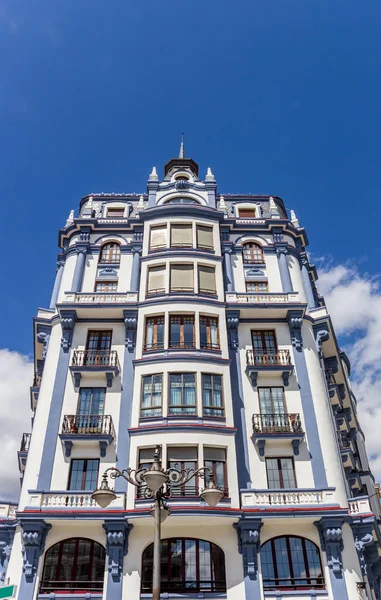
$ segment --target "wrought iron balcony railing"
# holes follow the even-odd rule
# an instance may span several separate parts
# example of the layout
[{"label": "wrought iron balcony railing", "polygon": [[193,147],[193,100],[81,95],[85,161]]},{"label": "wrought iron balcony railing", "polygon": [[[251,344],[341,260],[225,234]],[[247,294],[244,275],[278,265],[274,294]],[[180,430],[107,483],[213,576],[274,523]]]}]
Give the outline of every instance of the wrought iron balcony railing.
[{"label": "wrought iron balcony railing", "polygon": [[31,437],[31,433],[23,433],[20,447],[20,451],[23,452],[28,452],[29,450]]},{"label": "wrought iron balcony railing", "polygon": [[74,367],[118,367],[119,369],[119,364],[117,351],[113,350],[76,350],[73,352],[72,365]]},{"label": "wrought iron balcony railing", "polygon": [[247,366],[269,367],[270,368],[276,366],[291,366],[291,356],[289,350],[279,350],[267,353],[256,351],[249,349],[246,353]]},{"label": "wrought iron balcony railing", "polygon": [[62,430],[62,434],[95,435],[109,435],[115,438],[115,432],[111,415],[65,415],[63,421]]},{"label": "wrought iron balcony railing", "polygon": [[252,418],[253,428],[253,434],[261,433],[272,434],[276,435],[280,433],[303,433],[300,417],[299,413],[291,413],[289,414],[254,414]]}]

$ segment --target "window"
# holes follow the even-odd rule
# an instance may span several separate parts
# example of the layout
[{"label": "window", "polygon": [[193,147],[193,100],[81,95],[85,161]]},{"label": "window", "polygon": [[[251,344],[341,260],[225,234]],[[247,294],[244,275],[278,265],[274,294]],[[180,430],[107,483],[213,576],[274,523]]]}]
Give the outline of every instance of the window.
[{"label": "window", "polygon": [[107,217],[111,218],[114,217],[114,218],[117,217],[117,218],[124,217],[125,212],[125,208],[123,207],[111,207],[107,209]]},{"label": "window", "polygon": [[[144,448],[139,450],[138,469],[150,469],[153,463],[155,448]],[[147,487],[146,483],[143,483],[137,487],[137,498],[145,498],[145,491]]]},{"label": "window", "polygon": [[252,331],[252,340],[254,353],[254,357],[257,364],[277,364],[277,345],[275,335],[275,331],[258,330],[260,331]]},{"label": "window", "polygon": [[200,294],[212,295],[216,295],[215,272],[215,268],[213,267],[198,265],[198,290]]},{"label": "window", "polygon": [[110,364],[112,334],[112,330],[90,330],[88,333],[84,363],[84,366],[106,366]]},{"label": "window", "polygon": [[101,248],[99,263],[110,263],[119,264],[120,260],[120,245],[115,242],[105,243]]},{"label": "window", "polygon": [[256,281],[258,282],[246,282],[246,292],[250,293],[267,292],[268,290],[268,286],[267,282],[260,282]]},{"label": "window", "polygon": [[218,375],[202,374],[202,387],[203,409],[204,416],[212,416],[223,417],[224,415],[222,380],[222,376]]},{"label": "window", "polygon": [[70,538],[55,544],[46,551],[43,571],[41,582],[40,593],[43,594],[66,592],[70,593],[91,592],[100,593],[103,589],[105,565],[105,549],[98,543],[92,540],[81,538]]},{"label": "window", "polygon": [[162,392],[163,388],[162,383],[162,374],[155,374],[153,375],[143,376],[142,381],[142,390],[141,413],[141,418],[149,418],[159,416],[162,414]]},{"label": "window", "polygon": [[193,199],[189,198],[183,198],[175,197],[177,198],[173,198],[165,202],[165,204],[175,204],[194,205],[199,205],[201,204],[197,201]]},{"label": "window", "polygon": [[159,350],[164,348],[164,316],[156,316],[154,317],[147,318],[146,323],[145,342],[144,346],[144,350]]},{"label": "window", "polygon": [[163,264],[159,266],[153,266],[148,269],[148,274],[147,295],[164,294],[165,292],[165,278],[166,268]]},{"label": "window", "polygon": [[[197,470],[198,458],[198,447],[167,447],[167,454],[168,468],[174,468],[181,471],[188,469],[193,471]],[[198,497],[198,478],[196,477],[179,487],[173,487],[171,491],[172,496],[191,497]]]},{"label": "window", "polygon": [[117,281],[97,281],[95,285],[95,292],[101,293],[116,292],[117,290]]},{"label": "window", "polygon": [[193,248],[193,241],[192,224],[177,224],[175,225],[171,225],[171,247],[188,248]]},{"label": "window", "polygon": [[264,259],[263,252],[261,246],[255,243],[247,243],[243,245],[242,253],[243,257],[243,264],[264,264]]},{"label": "window", "polygon": [[[224,448],[208,447],[204,447],[204,465],[209,468],[213,474],[215,484],[224,491],[226,497],[228,494],[227,477],[226,458],[226,451]],[[206,487],[209,482],[209,477],[206,472],[205,483]]]},{"label": "window", "polygon": [[172,264],[170,268],[170,292],[194,292],[194,270],[192,264]]},{"label": "window", "polygon": [[77,491],[82,490],[93,491],[97,487],[99,464],[99,460],[93,459],[73,459],[71,462],[68,490],[73,490]]},{"label": "window", "polygon": [[218,324],[218,318],[212,317],[200,316],[200,347],[203,349],[208,349],[219,350],[220,346]]},{"label": "window", "polygon": [[300,537],[292,536],[285,536],[272,539],[263,544],[260,553],[264,589],[282,589],[299,590],[307,588],[316,588],[321,589],[325,588],[324,579],[322,571],[319,550],[315,544],[308,540]]},{"label": "window", "polygon": [[213,228],[211,227],[201,225],[197,225],[196,231],[197,235],[197,248],[201,249],[210,250],[214,250],[213,237]]},{"label": "window", "polygon": [[[173,593],[218,592],[222,593],[226,592],[225,564],[224,553],[219,547],[212,543],[197,539],[176,539],[172,538],[162,540],[161,545],[161,592]],[[142,593],[152,593],[153,569],[153,544],[150,544],[144,551],[142,559]]]},{"label": "window", "polygon": [[272,414],[281,415],[285,414],[285,407],[284,392],[283,387],[259,387],[258,389],[260,406],[261,414]]},{"label": "window", "polygon": [[194,333],[194,315],[183,315],[179,316],[171,315],[170,320],[169,347],[174,348],[195,348]]},{"label": "window", "polygon": [[167,227],[168,226],[164,225],[159,226],[151,227],[150,234],[150,250],[156,250],[168,247],[167,246]]},{"label": "window", "polygon": [[297,488],[296,483],[293,458],[266,458],[266,469],[269,489]]},{"label": "window", "polygon": [[84,433],[103,433],[103,418],[105,395],[105,388],[80,388],[79,395],[79,399],[76,418],[73,421],[74,432],[79,434]]},{"label": "window", "polygon": [[196,414],[196,389],[195,374],[191,373],[179,374],[169,374],[169,415]]},{"label": "window", "polygon": [[239,208],[238,210],[239,218],[242,219],[255,219],[256,217],[256,209],[254,208]]}]

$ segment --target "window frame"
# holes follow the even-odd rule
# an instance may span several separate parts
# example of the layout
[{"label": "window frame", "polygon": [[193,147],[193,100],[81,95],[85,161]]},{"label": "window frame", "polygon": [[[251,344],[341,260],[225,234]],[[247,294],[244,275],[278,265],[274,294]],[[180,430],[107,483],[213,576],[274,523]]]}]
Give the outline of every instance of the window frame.
[{"label": "window frame", "polygon": [[[266,544],[270,544],[272,559],[272,565],[274,576],[270,581],[287,581],[294,582],[292,585],[266,585],[266,580],[262,572],[263,590],[291,590],[326,589],[324,574],[321,557],[321,551],[318,545],[311,540],[302,536],[292,535],[279,535],[271,538],[261,545],[260,553]],[[292,554],[290,546],[290,538],[300,539],[302,543],[302,551],[306,578],[296,578],[294,575],[294,568],[292,560]],[[278,573],[278,569],[276,551],[274,542],[279,539],[285,539],[287,552],[288,568],[290,574],[290,578],[281,578],[277,577]],[[317,554],[319,559],[321,573],[320,577],[311,577],[306,546],[306,542],[310,542],[317,550]],[[306,585],[295,583],[295,579],[310,580]],[[314,585],[310,582],[322,580],[322,584]]]},{"label": "window frame", "polygon": [[[169,262],[169,294],[195,294],[195,269],[196,263],[192,262],[187,263],[185,262]],[[183,287],[180,289],[172,289],[172,269],[181,266],[192,267],[188,270],[192,272],[192,286]]]},{"label": "window frame", "polygon": [[[168,228],[167,224],[156,224],[158,225],[153,225],[150,227],[149,234],[149,251],[153,252],[157,252],[161,250],[169,248],[168,247]],[[157,245],[152,245],[152,232],[159,229],[165,231],[165,244]]]},{"label": "window frame", "polygon": [[[193,249],[194,246],[193,241],[193,223],[175,223],[171,222],[170,224],[169,241],[171,249]],[[190,243],[174,243],[172,239],[173,231],[175,227],[185,230],[190,230],[191,234],[191,239]]]},{"label": "window frame", "polygon": [[[207,350],[220,350],[221,348],[220,341],[219,316],[213,316],[203,315],[199,314],[199,323],[200,345],[200,349]],[[216,346],[211,343],[211,321],[216,321],[217,341]],[[207,342],[206,345],[203,345],[201,339],[201,327],[204,320],[205,322]]]},{"label": "window frame", "polygon": [[[224,460],[218,459],[211,459],[205,458],[205,451],[209,448],[213,449],[215,447],[206,445],[203,447],[204,461],[204,465],[208,467],[207,463],[212,463],[212,468],[210,467],[212,471],[213,476],[215,485],[218,485],[217,468],[217,464],[223,463],[223,469],[224,485],[222,489],[224,493],[224,498],[228,497],[229,493],[228,476],[228,472],[227,463],[228,465],[227,456],[227,448],[218,448],[224,450],[225,456]],[[207,487],[209,480],[208,472],[206,473],[205,482],[205,487]]]},{"label": "window frame", "polygon": [[[197,249],[202,250],[209,252],[213,252],[215,251],[214,242],[214,230],[213,226],[207,225],[200,223],[196,223],[196,245]],[[210,230],[210,232],[212,240],[212,244],[210,245],[204,245],[199,243],[198,236],[199,229],[206,229]]]},{"label": "window frame", "polygon": [[[267,481],[267,485],[269,490],[276,489],[294,489],[298,488],[297,483],[294,458],[291,456],[269,456],[265,458],[266,473]],[[281,466],[281,460],[290,460],[291,462],[295,485],[291,488],[284,486],[283,472]],[[277,468],[280,484],[279,488],[271,488],[269,481],[269,474],[267,466],[269,460],[277,460]]]},{"label": "window frame", "polygon": [[[261,415],[267,414],[280,415],[278,416],[286,415],[288,414],[287,409],[286,397],[285,393],[284,386],[258,386],[257,389],[258,396],[259,410]],[[271,413],[262,413],[261,406],[261,399],[260,394],[262,389],[269,389],[270,391],[270,397],[271,401],[272,411]],[[277,413],[274,409],[274,400],[272,390],[274,389],[281,389],[282,391],[283,405],[284,412],[282,413]]]},{"label": "window frame", "polygon": [[[90,549],[88,565],[88,575],[91,576],[94,562],[96,545],[103,549],[103,573],[106,568],[106,550],[104,546],[95,540],[83,537],[69,537],[54,544],[47,549],[45,553],[42,571],[39,586],[39,593],[48,595],[55,591],[71,593],[82,593],[91,591],[94,593],[100,593],[104,588],[104,572],[99,580],[91,581],[90,578],[86,580],[82,580],[78,578],[78,550],[80,542],[90,542]],[[56,579],[52,581],[50,577],[44,580],[44,575],[46,567],[46,561],[53,549],[58,547],[58,551],[57,555],[56,564],[53,563],[52,567],[55,568],[55,577],[59,576],[62,566],[62,560],[64,548],[64,544],[74,540],[76,542],[73,554],[68,556],[73,556],[73,561],[71,569],[71,576],[77,574],[77,579],[65,580]],[[46,587],[50,582],[55,583],[76,583],[80,585],[71,585],[65,587],[61,585]],[[85,585],[87,583],[99,584],[97,586]]]},{"label": "window frame", "polygon": [[[224,380],[222,374],[201,372],[201,384],[202,406],[202,411],[203,417],[216,418],[221,418],[225,419],[225,412],[224,389]],[[221,377],[221,396],[222,402],[221,407],[216,407],[215,405],[211,405],[205,406],[204,401],[204,376],[212,377],[212,396],[214,399],[214,377]],[[214,410],[220,410],[221,415],[214,415],[204,411],[205,409]]]},{"label": "window frame", "polygon": [[[200,263],[197,263],[197,290],[199,295],[210,296],[214,297],[217,296],[216,273],[216,269],[214,265],[208,265]],[[209,269],[213,271],[214,279],[214,290],[201,289],[200,280],[200,270],[202,269]]]},{"label": "window frame", "polygon": [[[124,218],[126,209],[125,207],[116,207],[110,206],[112,207],[106,207],[106,218]],[[115,214],[115,213],[119,212],[119,213],[123,212],[123,214]],[[109,214],[111,213],[109,212],[114,213],[114,214]]]},{"label": "window frame", "polygon": [[[257,218],[258,210],[257,206],[244,206],[240,208],[239,204],[237,207],[238,216],[237,219],[255,219]],[[241,214],[246,211],[254,212],[254,216],[252,215],[249,216]]]},{"label": "window frame", "polygon": [[[253,294],[262,293],[268,293],[268,282],[266,281],[245,281],[246,294],[247,293],[255,293]],[[251,286],[249,285],[253,285],[257,287],[257,289],[253,290],[248,290],[248,286]],[[263,285],[267,288],[264,290],[259,290],[258,287],[259,285]]]},{"label": "window frame", "polygon": [[[188,371],[174,372],[170,371],[172,372],[168,372],[168,399],[167,403],[168,409],[168,416],[173,417],[188,415],[191,416],[197,416],[198,412],[198,401],[197,378],[197,371]],[[194,383],[195,403],[194,405],[184,404],[184,381],[183,379],[184,375],[194,375]],[[179,405],[171,405],[171,383],[170,379],[172,375],[178,376],[181,375],[182,377],[181,393],[181,397],[182,403]],[[182,408],[181,412],[171,412],[171,408]],[[185,408],[191,408],[195,410],[192,412],[186,411]]]},{"label": "window frame", "polygon": [[[268,355],[272,354],[276,355],[278,352],[278,345],[276,333],[276,329],[251,329],[250,333],[251,335],[251,339],[252,347],[254,355]],[[260,336],[263,349],[261,353],[255,348],[254,343],[254,334],[259,334],[258,337]],[[266,334],[272,334],[274,342],[274,348],[273,350],[266,347]]]},{"label": "window frame", "polygon": [[[153,419],[158,417],[162,417],[163,413],[163,408],[164,386],[164,376],[163,371],[159,373],[155,373],[143,375],[141,377],[140,407],[139,415],[139,419]],[[161,378],[161,402],[160,406],[152,405],[152,399],[153,395],[152,391],[153,387],[153,378],[158,376],[162,377]],[[149,377],[151,378],[151,398],[150,407],[147,409],[143,407],[144,382],[144,379]],[[156,409],[160,409],[160,414],[154,415],[145,416],[143,411],[150,410],[154,410]]]},{"label": "window frame", "polygon": [[[91,460],[98,463],[96,482],[96,487],[99,477],[100,460],[92,458],[72,458],[70,461],[70,466],[68,479],[67,484],[67,491],[93,491],[94,488],[88,489],[84,486],[88,469],[86,468]],[[70,484],[73,471],[73,463],[77,461],[84,461],[84,467],[86,467],[82,471],[82,475],[81,488],[79,489],[75,488],[71,489]]]},{"label": "window frame", "polygon": [[[195,330],[195,314],[185,314],[173,313],[169,314],[168,325],[168,348],[175,349],[196,349]],[[176,319],[180,319],[180,341],[179,345],[173,344],[171,340],[172,333],[171,329],[172,321]],[[186,319],[190,320],[188,324],[192,323],[193,340],[191,345],[185,345],[185,331]]]},{"label": "window frame", "polygon": [[[171,537],[162,539],[163,544],[162,545],[160,557],[160,566],[163,571],[162,566],[166,564],[166,579],[161,579],[161,588],[164,593],[173,593],[192,594],[199,592],[209,592],[226,593],[227,589],[226,576],[226,565],[225,554],[222,548],[216,544],[212,542],[198,538],[184,537]],[[195,547],[195,557],[196,555],[195,569],[196,575],[193,581],[182,577],[186,576],[186,563],[185,559],[186,551],[186,542],[191,541],[196,542]],[[206,580],[201,579],[200,542],[209,544],[209,551],[210,563],[209,568],[212,579],[207,582],[212,585],[205,587]],[[152,585],[151,581],[147,581],[145,574],[147,569],[145,561],[148,551],[153,552],[153,543],[146,545],[142,553],[141,566],[141,585],[140,594],[152,593]],[[173,576],[171,571],[172,563],[171,548],[173,543],[176,543],[181,541],[181,568],[180,572],[182,579]],[[214,572],[216,567],[213,563],[213,554],[216,554],[215,559],[224,575],[223,580],[219,580],[219,585],[215,586]],[[179,582],[184,583],[188,582],[196,585],[188,586],[184,585],[180,587]],[[218,553],[213,549],[218,548]],[[164,562],[162,559],[164,554]]]},{"label": "window frame", "polygon": [[[165,336],[165,315],[163,314],[161,315],[146,316],[145,321],[143,352],[155,351],[159,351],[164,350]],[[150,348],[147,343],[147,338],[148,328],[151,321],[153,321],[153,342]],[[158,335],[158,325],[162,325],[163,340],[160,342],[157,341]]]},{"label": "window frame", "polygon": [[[244,265],[261,264],[265,264],[265,260],[264,256],[263,247],[259,243],[255,242],[245,242],[242,246],[242,260]],[[260,259],[255,257],[256,254],[260,255]],[[255,249],[258,249],[256,253]],[[246,255],[249,254],[249,256]]]},{"label": "window frame", "polygon": [[[100,280],[96,280],[95,282],[94,293],[105,293],[103,294],[110,293],[115,293],[119,290],[117,290],[118,286],[118,280],[110,280],[104,281]],[[97,285],[102,285],[111,286],[109,285],[115,286],[115,290],[97,290]]]},{"label": "window frame", "polygon": [[[99,259],[98,264],[111,264],[120,265],[121,253],[121,247],[120,243],[113,241],[109,241],[111,242],[106,242],[102,244],[100,248]],[[104,255],[105,251],[109,253],[109,258],[105,258]],[[113,247],[108,250],[105,250],[107,246]]]},{"label": "window frame", "polygon": [[[146,286],[146,297],[150,297],[164,295],[167,293],[166,285],[167,285],[166,279],[167,277],[167,263],[161,263],[157,264],[149,265],[147,269]],[[155,269],[161,268],[163,271],[163,282],[164,286],[162,288],[158,288],[153,291],[149,291],[149,284],[150,272]]]}]

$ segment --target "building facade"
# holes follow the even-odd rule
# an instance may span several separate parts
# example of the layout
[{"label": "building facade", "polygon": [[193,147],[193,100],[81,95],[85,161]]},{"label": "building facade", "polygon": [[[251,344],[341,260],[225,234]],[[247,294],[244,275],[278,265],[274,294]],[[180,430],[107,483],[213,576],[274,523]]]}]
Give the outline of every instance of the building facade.
[{"label": "building facade", "polygon": [[136,600],[152,596],[152,555],[153,523],[144,489],[128,485],[121,477],[115,480],[116,499],[104,510],[90,497],[107,467],[138,468],[151,465],[155,446],[159,446],[163,465],[187,470],[207,466],[225,495],[215,508],[208,507],[198,495],[205,482],[198,478],[179,488],[170,499],[171,514],[162,526],[162,595],[166,598],[195,598],[323,600],[380,599],[380,513],[378,492],[369,466],[350,381],[350,362],[340,349],[327,309],[314,284],[318,274],[306,255],[307,235],[292,212],[289,218],[280,197],[217,194],[217,185],[210,168],[202,181],[198,175],[198,165],[181,153],[165,165],[163,180],[152,169],[145,194],[95,194],[82,198],[77,216],[72,212],[60,232],[56,278],[49,309],[40,309],[34,320],[35,377],[31,390],[33,433],[24,435],[19,454],[22,485],[18,509],[3,507],[0,516],[1,581],[16,584],[19,600],[74,597]]}]

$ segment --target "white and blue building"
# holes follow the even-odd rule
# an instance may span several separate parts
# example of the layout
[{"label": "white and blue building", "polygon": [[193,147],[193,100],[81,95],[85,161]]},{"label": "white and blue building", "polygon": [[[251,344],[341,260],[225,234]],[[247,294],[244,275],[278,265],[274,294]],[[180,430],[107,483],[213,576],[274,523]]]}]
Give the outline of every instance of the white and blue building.
[{"label": "white and blue building", "polygon": [[160,445],[163,466],[195,469],[206,464],[225,493],[217,507],[209,508],[198,496],[204,482],[198,478],[180,488],[170,500],[171,514],[162,525],[162,598],[249,600],[380,600],[380,508],[378,490],[369,466],[351,383],[349,359],[339,346],[329,313],[315,286],[317,274],[306,253],[307,235],[292,211],[289,217],[280,198],[263,195],[219,194],[210,168],[202,180],[196,163],[181,153],[166,164],[162,180],[153,168],[144,194],[95,194],[82,198],[77,214],[72,211],[60,232],[56,279],[49,308],[39,309],[34,321],[35,377],[31,388],[32,432],[24,435],[19,455],[22,484],[18,506],[0,505],[1,582],[16,584],[18,600],[75,599],[136,600],[151,597],[153,522],[145,494],[120,478],[115,480],[116,499],[104,510],[90,498],[107,467],[137,468],[151,463],[155,446]]}]

